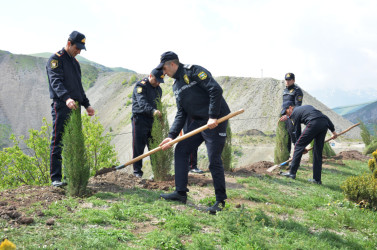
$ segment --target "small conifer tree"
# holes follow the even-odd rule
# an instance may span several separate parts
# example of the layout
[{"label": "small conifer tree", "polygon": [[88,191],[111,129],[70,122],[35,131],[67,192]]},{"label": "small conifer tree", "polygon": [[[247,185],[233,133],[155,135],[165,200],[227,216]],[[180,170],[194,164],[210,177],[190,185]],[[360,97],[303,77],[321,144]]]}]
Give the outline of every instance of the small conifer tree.
[{"label": "small conifer tree", "polygon": [[[82,196],[86,194],[86,189],[90,174],[90,169],[89,164],[87,160],[87,156],[85,152],[85,146],[84,135],[82,129],[81,112],[81,108],[77,108],[76,110],[72,110],[70,117],[67,121],[62,139],[63,147],[62,156],[64,167],[65,165],[64,172],[68,183],[67,190],[69,195],[74,196]],[[80,107],[78,103],[75,104]]]},{"label": "small conifer tree", "polygon": [[[167,105],[162,102],[160,98],[156,99],[157,109],[161,112],[162,116],[161,117],[155,116],[154,120],[151,133],[151,137],[152,137],[149,141],[149,148],[154,149],[152,148],[157,148],[162,140],[168,137],[169,129],[169,125],[167,117]],[[158,181],[167,180],[169,179],[169,174],[171,170],[171,167],[174,155],[172,147],[165,151],[161,150],[155,153],[150,156],[152,169],[154,175],[154,179]]]},{"label": "small conifer tree", "polygon": [[224,147],[222,153],[221,157],[225,171],[232,171],[233,168],[232,163],[233,156],[232,155],[232,133],[230,125],[230,122],[228,121],[226,132],[227,135]]},{"label": "small conifer tree", "polygon": [[290,153],[287,148],[288,142],[288,132],[285,125],[285,122],[278,122],[278,125],[276,131],[275,147],[274,154],[274,163],[277,164],[281,163],[289,159]]},{"label": "small conifer tree", "polygon": [[[324,142],[324,147],[323,149],[322,156],[327,157],[331,157],[336,155],[336,154],[327,141],[325,144]],[[309,162],[312,163],[313,163],[313,150],[309,151]],[[314,139],[310,144],[311,147],[313,147],[314,143]]]},{"label": "small conifer tree", "polygon": [[372,138],[368,129],[366,125],[360,120],[359,119],[360,124],[360,128],[361,130],[360,134],[365,145],[366,146],[367,146],[371,143],[373,138]]}]

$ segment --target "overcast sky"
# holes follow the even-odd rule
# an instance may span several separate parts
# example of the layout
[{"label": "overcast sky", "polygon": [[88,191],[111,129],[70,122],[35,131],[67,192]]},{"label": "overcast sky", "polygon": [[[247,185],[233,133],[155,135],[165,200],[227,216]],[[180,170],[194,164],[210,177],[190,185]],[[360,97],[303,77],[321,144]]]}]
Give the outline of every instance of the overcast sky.
[{"label": "overcast sky", "polygon": [[282,80],[286,72],[293,72],[296,76],[296,82],[305,90],[330,107],[353,104],[377,99],[377,0],[318,0],[312,1],[288,0],[284,1],[274,0],[235,0],[231,1],[215,0],[132,0],[105,0],[67,0],[63,1],[43,0],[23,0],[1,1],[0,29],[1,28],[0,50],[6,50],[16,54],[27,54],[43,52],[56,52],[64,46],[71,31],[78,30],[86,35],[87,51],[82,51],[81,55],[88,59],[110,67],[122,67],[134,70],[140,73],[148,73],[159,63],[160,55],[167,50],[175,51],[183,63],[202,65],[216,76],[271,77]]}]

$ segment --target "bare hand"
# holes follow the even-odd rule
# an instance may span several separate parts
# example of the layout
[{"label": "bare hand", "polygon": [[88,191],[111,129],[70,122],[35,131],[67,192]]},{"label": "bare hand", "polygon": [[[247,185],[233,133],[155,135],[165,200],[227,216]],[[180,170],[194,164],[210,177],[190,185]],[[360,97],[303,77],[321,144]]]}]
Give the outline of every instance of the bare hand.
[{"label": "bare hand", "polygon": [[162,113],[158,110],[155,110],[153,114],[153,116],[157,116],[161,118],[162,117]]},{"label": "bare hand", "polygon": [[207,123],[209,129],[213,129],[218,126],[217,119],[214,119],[210,118]]},{"label": "bare hand", "polygon": [[160,144],[159,146],[163,149],[161,150],[165,150],[164,151],[172,147],[173,146],[168,143],[170,142],[174,139],[170,138],[165,138]]},{"label": "bare hand", "polygon": [[287,115],[285,115],[281,116],[282,117],[278,120],[281,121],[286,121],[288,119]]},{"label": "bare hand", "polygon": [[307,154],[309,152],[308,149],[305,148],[303,152],[303,154]]},{"label": "bare hand", "polygon": [[331,133],[334,135],[331,137],[331,139],[335,139],[339,136],[338,135],[335,131]]},{"label": "bare hand", "polygon": [[86,109],[88,116],[93,116],[95,114],[95,110],[90,106]]},{"label": "bare hand", "polygon": [[70,109],[76,109],[77,107],[76,103],[73,99],[69,98],[66,100],[66,106]]}]

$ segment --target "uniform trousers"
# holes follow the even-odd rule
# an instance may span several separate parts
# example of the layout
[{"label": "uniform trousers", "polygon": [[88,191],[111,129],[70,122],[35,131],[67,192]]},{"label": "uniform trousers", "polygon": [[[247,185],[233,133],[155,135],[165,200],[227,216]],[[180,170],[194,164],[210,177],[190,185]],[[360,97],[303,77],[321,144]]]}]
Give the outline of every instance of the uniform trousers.
[{"label": "uniform trousers", "polygon": [[[198,148],[200,144],[204,141],[206,145],[209,162],[209,169],[211,173],[217,201],[224,201],[227,197],[226,192],[224,170],[221,158],[222,151],[225,145],[227,121],[222,123],[221,123],[215,128],[206,130],[178,143],[175,149],[175,179],[176,191],[181,192],[188,192],[187,183],[188,185],[189,158],[191,153]],[[192,121],[188,127],[187,131],[189,132],[194,130],[203,125],[198,123],[197,121]]]},{"label": "uniform trousers", "polygon": [[[133,150],[133,158],[137,157],[143,154],[144,152],[145,147],[147,146],[149,151],[149,145],[148,140],[152,138],[151,136],[151,132],[153,124],[153,117],[149,117],[139,114],[133,114],[132,119],[131,117],[132,125],[132,134],[133,142],[132,140]],[[142,160],[138,161],[133,164],[134,171],[135,175],[137,173],[142,175],[143,174],[142,167]]]},{"label": "uniform trousers", "polygon": [[310,144],[314,138],[313,153],[313,178],[317,181],[321,181],[322,159],[322,155],[324,144],[325,137],[328,129],[328,120],[325,118],[318,118],[309,122],[299,138],[298,139],[295,145],[294,152],[291,164],[291,168],[290,173],[292,174],[296,174],[302,157],[303,152],[306,146]]}]

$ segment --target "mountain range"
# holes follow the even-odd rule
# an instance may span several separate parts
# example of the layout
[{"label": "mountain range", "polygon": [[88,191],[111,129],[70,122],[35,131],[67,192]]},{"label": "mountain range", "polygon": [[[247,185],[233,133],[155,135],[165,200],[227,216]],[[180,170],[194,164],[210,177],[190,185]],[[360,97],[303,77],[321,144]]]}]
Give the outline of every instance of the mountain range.
[{"label": "mountain range", "polygon": [[[51,101],[49,97],[47,77],[45,67],[49,53],[30,55],[17,55],[4,51],[0,51],[0,127],[10,128],[6,132],[18,135],[26,135],[29,128],[40,129],[43,117],[46,117],[47,121],[51,122]],[[81,62],[83,78],[87,89],[86,93],[100,121],[107,131],[111,131],[114,136],[112,141],[116,148],[120,161],[128,160],[132,154],[131,135],[131,126],[130,122],[133,85],[135,79],[141,79],[147,75],[139,74],[127,69],[112,69],[79,57]],[[231,120],[232,131],[236,134],[251,130],[258,130],[268,134],[274,134],[282,102],[282,92],[284,88],[284,81],[271,78],[253,78],[220,76],[215,78],[223,88],[225,97],[232,111],[243,108],[246,112]],[[338,132],[347,128],[353,124],[336,113],[304,90],[303,104],[313,105],[327,115],[334,123]],[[170,125],[174,119],[176,108],[172,88],[173,80],[167,77],[165,83],[161,85],[163,92],[163,101],[169,104],[168,110]],[[357,128],[344,135],[348,138],[360,138],[360,130]]]}]

